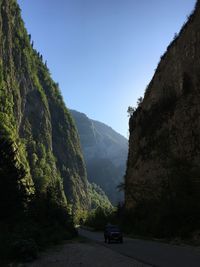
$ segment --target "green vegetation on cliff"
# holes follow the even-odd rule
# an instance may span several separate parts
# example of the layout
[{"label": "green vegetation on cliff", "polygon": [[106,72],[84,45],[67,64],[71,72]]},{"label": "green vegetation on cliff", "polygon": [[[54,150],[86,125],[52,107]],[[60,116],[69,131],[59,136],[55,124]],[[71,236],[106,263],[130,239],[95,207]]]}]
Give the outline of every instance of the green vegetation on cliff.
[{"label": "green vegetation on cliff", "polygon": [[77,128],[80,136],[81,145],[83,152],[84,157],[86,164],[87,173],[89,182],[94,183],[100,186],[104,191],[113,205],[116,205],[119,201],[123,201],[123,194],[116,188],[123,181],[123,177],[125,173],[125,167],[127,158],[128,150],[128,144],[127,139],[115,131],[107,125],[98,121],[95,121],[89,118],[83,113],[74,110],[70,110],[71,113],[76,123]]},{"label": "green vegetation on cliff", "polygon": [[[13,228],[13,236],[9,237],[14,240],[16,234],[18,239],[33,239],[36,243],[41,244],[52,238],[52,232],[63,232],[59,229],[72,231],[72,225],[71,214],[76,220],[80,210],[88,209],[90,202],[88,195],[88,185],[84,163],[80,148],[79,140],[76,128],[70,114],[65,106],[57,84],[51,79],[49,71],[41,56],[33,47],[31,36],[27,34],[20,12],[20,8],[15,0],[0,0],[0,156],[0,186],[1,210],[0,219],[1,231],[5,225],[10,225],[10,230],[5,231],[1,238],[7,240],[7,235]],[[24,222],[23,231],[18,229]],[[4,240],[0,240],[3,245]]]},{"label": "green vegetation on cliff", "polygon": [[108,209],[112,208],[112,206],[108,198],[105,193],[101,188],[101,187],[95,184],[96,183],[91,183],[89,186],[89,193],[91,200],[91,210],[93,210],[100,207],[103,209]]}]

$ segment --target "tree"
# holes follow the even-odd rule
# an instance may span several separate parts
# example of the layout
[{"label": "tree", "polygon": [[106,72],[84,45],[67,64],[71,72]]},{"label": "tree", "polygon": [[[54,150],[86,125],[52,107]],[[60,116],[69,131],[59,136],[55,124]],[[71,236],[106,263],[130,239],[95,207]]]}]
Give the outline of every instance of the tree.
[{"label": "tree", "polygon": [[136,109],[133,107],[129,106],[127,111],[128,115],[128,117],[131,117],[135,111]]},{"label": "tree", "polygon": [[172,39],[176,40],[178,36],[178,34],[176,33],[174,33],[174,38]]},{"label": "tree", "polygon": [[137,101],[137,106],[140,106],[143,100],[143,97],[139,97]]}]

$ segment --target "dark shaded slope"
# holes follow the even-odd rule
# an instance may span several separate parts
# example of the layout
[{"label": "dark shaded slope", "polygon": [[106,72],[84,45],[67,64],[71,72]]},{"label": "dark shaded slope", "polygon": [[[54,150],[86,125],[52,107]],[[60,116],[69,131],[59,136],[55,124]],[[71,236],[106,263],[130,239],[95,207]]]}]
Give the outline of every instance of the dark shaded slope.
[{"label": "dark shaded slope", "polygon": [[145,93],[144,100],[130,118],[130,129],[129,152],[125,184],[126,202],[126,206],[132,215],[133,221],[132,225],[141,233],[164,236],[180,235],[185,236],[199,228],[200,218],[200,207],[199,203],[200,189],[200,100],[199,94],[200,90],[200,64],[199,60],[200,56],[200,3],[198,0],[196,9],[182,29],[179,36],[171,43],[166,52],[162,57],[154,76]]}]

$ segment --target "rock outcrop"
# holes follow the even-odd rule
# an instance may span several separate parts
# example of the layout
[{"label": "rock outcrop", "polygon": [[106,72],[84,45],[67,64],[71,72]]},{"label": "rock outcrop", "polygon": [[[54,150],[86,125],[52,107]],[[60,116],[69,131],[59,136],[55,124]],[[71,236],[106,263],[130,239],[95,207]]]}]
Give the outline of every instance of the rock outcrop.
[{"label": "rock outcrop", "polygon": [[145,93],[143,101],[139,105],[131,117],[129,122],[130,128],[129,151],[126,175],[125,178],[125,188],[126,208],[135,218],[133,224],[138,231],[146,234],[161,235],[165,236],[170,235],[183,235],[192,231],[199,227],[200,219],[200,207],[199,203],[200,197],[200,83],[200,1],[198,1],[195,10],[181,30],[167,49],[166,53],[162,56],[155,73]]}]

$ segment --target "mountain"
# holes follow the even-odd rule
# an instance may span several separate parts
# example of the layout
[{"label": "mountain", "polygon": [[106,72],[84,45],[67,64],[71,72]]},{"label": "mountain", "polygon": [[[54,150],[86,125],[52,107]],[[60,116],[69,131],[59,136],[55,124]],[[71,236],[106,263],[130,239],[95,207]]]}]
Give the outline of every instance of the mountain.
[{"label": "mountain", "polygon": [[[75,221],[82,210],[87,210],[90,205],[90,200],[88,196],[88,184],[84,162],[80,147],[79,138],[72,118],[65,105],[57,84],[51,78],[47,65],[43,63],[43,57],[33,47],[33,42],[26,30],[22,21],[19,6],[15,0],[0,0],[0,151],[1,155],[0,160],[0,223],[3,230],[2,222],[6,222],[5,226],[14,221],[16,227],[18,221],[23,221],[31,216],[31,226],[35,223],[40,225],[45,224],[42,232],[49,231],[48,227],[64,225],[66,232],[66,222],[71,220],[69,214],[73,214]],[[44,238],[48,238],[48,233]]]},{"label": "mountain", "polygon": [[129,151],[126,175],[125,178],[125,200],[127,212],[129,212],[133,229],[141,234],[159,236],[181,236],[185,237],[199,229],[200,219],[200,145],[200,60],[200,1],[198,1],[195,10],[181,30],[168,47],[166,53],[162,56],[155,73],[145,93],[143,101],[139,105],[130,118],[129,124],[130,128]]},{"label": "mountain", "polygon": [[127,139],[115,131],[110,127],[105,124],[98,121],[93,120],[89,118],[83,113],[74,110],[70,110],[71,113],[74,119],[80,136],[81,144],[86,165],[87,172],[89,181],[101,186],[113,204],[123,200],[123,196],[122,193],[119,193],[116,187],[122,182],[125,171],[126,162],[128,150],[128,144]]}]

